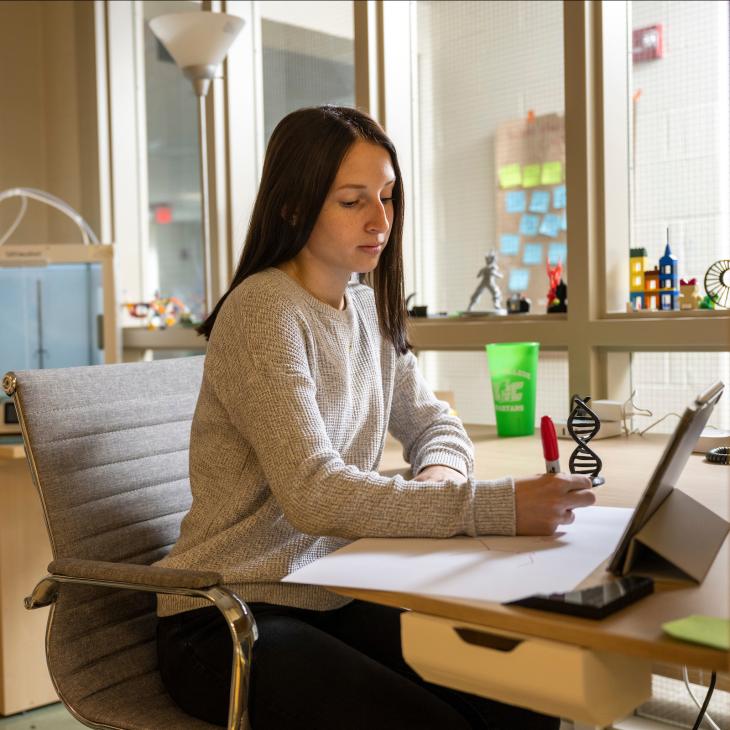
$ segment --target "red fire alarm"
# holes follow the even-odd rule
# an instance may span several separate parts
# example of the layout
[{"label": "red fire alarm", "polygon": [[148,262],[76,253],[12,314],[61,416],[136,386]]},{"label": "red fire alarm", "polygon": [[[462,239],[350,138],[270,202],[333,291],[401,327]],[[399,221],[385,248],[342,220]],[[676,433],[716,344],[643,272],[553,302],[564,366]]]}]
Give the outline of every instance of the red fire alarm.
[{"label": "red fire alarm", "polygon": [[655,25],[633,30],[632,39],[632,57],[634,63],[656,59],[663,58],[663,26],[660,24]]}]

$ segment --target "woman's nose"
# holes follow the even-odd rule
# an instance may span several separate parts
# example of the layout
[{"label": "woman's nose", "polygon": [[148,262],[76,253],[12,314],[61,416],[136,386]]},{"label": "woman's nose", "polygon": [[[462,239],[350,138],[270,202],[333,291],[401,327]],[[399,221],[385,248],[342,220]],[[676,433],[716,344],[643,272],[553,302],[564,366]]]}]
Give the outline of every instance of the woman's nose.
[{"label": "woman's nose", "polygon": [[390,224],[385,205],[379,200],[371,209],[371,213],[367,225],[367,230],[375,232],[381,232],[385,233],[389,230]]}]

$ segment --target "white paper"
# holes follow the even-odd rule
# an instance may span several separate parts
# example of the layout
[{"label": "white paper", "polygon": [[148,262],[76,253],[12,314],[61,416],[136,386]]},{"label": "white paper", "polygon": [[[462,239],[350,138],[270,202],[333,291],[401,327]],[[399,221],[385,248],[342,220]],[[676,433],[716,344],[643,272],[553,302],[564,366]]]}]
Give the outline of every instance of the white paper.
[{"label": "white paper", "polygon": [[282,581],[323,586],[390,591],[503,603],[536,593],[562,592],[572,590],[612,554],[632,514],[632,509],[593,506],[575,511],[575,523],[562,527],[551,537],[458,537],[447,539],[405,538],[369,538],[359,540],[286,576]]}]

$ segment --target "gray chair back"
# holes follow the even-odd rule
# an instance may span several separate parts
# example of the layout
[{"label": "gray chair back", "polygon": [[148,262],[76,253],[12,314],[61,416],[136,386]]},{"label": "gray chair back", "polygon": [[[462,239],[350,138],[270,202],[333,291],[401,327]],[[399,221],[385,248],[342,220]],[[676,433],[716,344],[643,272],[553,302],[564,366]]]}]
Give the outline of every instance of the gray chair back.
[{"label": "gray chair back", "polygon": [[[179,359],[112,365],[16,372],[16,396],[22,410],[28,456],[42,502],[54,558],[71,558],[149,564],[163,557],[178,538],[180,523],[191,503],[188,475],[188,452],[190,427],[202,376],[203,356]],[[47,649],[49,668],[60,697],[89,726],[138,730],[161,728],[212,728],[209,724],[191,718],[178,709],[166,693],[157,670],[154,594],[64,584],[49,618]]]}]

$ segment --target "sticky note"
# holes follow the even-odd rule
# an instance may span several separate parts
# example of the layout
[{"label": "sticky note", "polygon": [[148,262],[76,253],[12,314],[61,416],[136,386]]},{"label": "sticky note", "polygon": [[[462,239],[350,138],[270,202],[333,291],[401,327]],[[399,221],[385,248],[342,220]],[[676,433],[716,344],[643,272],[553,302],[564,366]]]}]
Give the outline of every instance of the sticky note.
[{"label": "sticky note", "polygon": [[520,240],[520,236],[516,234],[502,234],[500,237],[500,253],[504,255],[517,255],[519,250]]},{"label": "sticky note", "polygon": [[543,218],[539,226],[539,233],[543,235],[554,238],[559,234],[561,223],[559,216],[552,214],[546,214]]},{"label": "sticky note", "polygon": [[534,265],[542,263],[543,255],[543,246],[539,243],[525,243],[523,251],[522,263],[526,265]]},{"label": "sticky note", "polygon": [[563,211],[560,226],[563,231],[567,230],[567,213],[564,209]]},{"label": "sticky note", "polygon": [[664,623],[661,628],[672,637],[682,640],[705,645],[721,650],[730,650],[730,620],[700,615],[692,615],[684,618]]},{"label": "sticky note", "polygon": [[523,166],[522,171],[522,184],[524,188],[534,187],[540,185],[541,173],[541,164],[531,164]]},{"label": "sticky note", "polygon": [[529,286],[530,273],[528,269],[511,269],[509,278],[508,287],[510,291],[517,292],[524,292]]},{"label": "sticky note", "polygon": [[565,185],[559,185],[553,189],[553,208],[558,209],[564,209],[566,206],[566,189]]},{"label": "sticky note", "polygon": [[506,194],[505,204],[507,213],[513,213],[524,212],[526,208],[526,195],[524,191],[520,190],[516,191],[511,191]]},{"label": "sticky note", "polygon": [[529,209],[530,212],[535,213],[547,213],[550,206],[550,193],[547,191],[532,191]]},{"label": "sticky note", "polygon": [[517,163],[506,165],[499,168],[498,173],[499,182],[501,187],[504,188],[519,186],[522,180],[521,169],[520,165]]},{"label": "sticky note", "polygon": [[561,161],[553,161],[549,162],[543,163],[540,181],[540,184],[545,185],[556,185],[561,183],[563,179],[563,167]]},{"label": "sticky note", "polygon": [[555,265],[561,261],[564,265],[567,261],[567,246],[565,242],[550,242],[548,249],[548,264]]},{"label": "sticky note", "polygon": [[540,226],[540,217],[535,215],[522,215],[520,222],[520,233],[527,236],[533,236],[537,234]]}]

